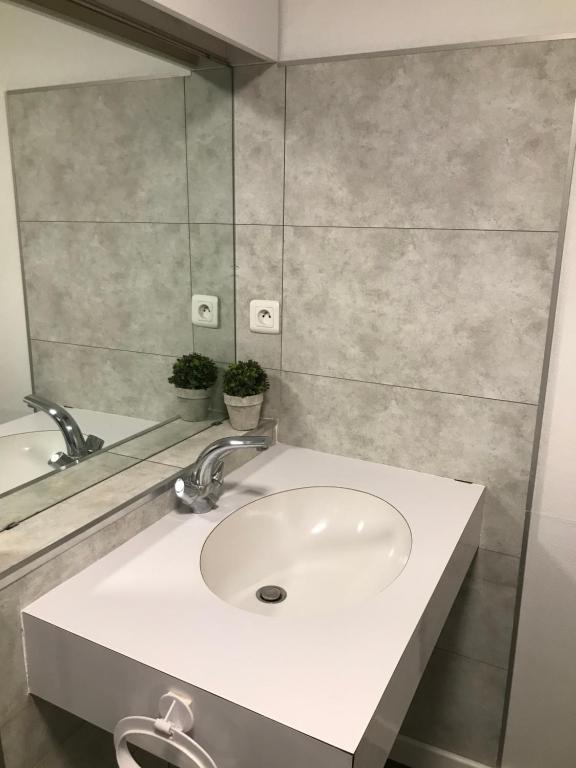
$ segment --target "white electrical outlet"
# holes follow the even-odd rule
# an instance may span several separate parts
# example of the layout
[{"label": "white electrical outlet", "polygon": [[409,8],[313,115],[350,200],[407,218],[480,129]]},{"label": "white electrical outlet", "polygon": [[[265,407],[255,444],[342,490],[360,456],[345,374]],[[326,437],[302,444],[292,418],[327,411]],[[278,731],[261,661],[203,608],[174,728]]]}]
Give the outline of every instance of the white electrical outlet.
[{"label": "white electrical outlet", "polygon": [[192,324],[197,326],[217,328],[219,323],[219,300],[217,296],[203,295],[196,294],[192,296]]},{"label": "white electrical outlet", "polygon": [[255,333],[280,334],[280,306],[278,301],[270,300],[252,300],[250,303],[250,330]]}]

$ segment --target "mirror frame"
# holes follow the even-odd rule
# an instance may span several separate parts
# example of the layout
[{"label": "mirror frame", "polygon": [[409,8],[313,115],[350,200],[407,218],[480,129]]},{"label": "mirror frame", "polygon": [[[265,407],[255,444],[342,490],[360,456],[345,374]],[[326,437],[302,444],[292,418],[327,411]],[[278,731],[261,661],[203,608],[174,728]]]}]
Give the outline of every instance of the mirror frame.
[{"label": "mirror frame", "polygon": [[150,52],[159,54],[178,63],[197,68],[216,62],[221,64],[236,65],[263,62],[264,60],[195,26],[159,8],[141,0],[10,0],[13,4],[34,10]]}]

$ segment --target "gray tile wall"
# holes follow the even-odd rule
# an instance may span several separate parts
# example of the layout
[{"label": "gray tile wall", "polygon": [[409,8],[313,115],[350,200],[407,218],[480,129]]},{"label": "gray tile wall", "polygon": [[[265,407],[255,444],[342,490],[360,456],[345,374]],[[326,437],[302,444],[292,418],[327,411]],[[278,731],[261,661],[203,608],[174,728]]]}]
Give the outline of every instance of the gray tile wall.
[{"label": "gray tile wall", "polygon": [[[268,408],[279,413],[281,441],[482,483],[489,487],[479,555],[459,595],[403,728],[406,735],[489,765],[497,764],[533,441],[563,187],[576,85],[576,41],[560,41],[372,58],[287,67],[253,66],[235,70],[236,317],[238,357],[254,356],[267,367],[273,384]],[[251,298],[277,299],[283,303],[282,336],[256,335],[248,331],[248,305]]]},{"label": "gray tile wall", "polygon": [[[161,420],[175,415],[174,390],[166,381],[176,356],[197,349],[224,364],[235,357],[234,320],[232,137],[231,71],[217,69],[192,73],[190,77],[84,85],[10,94],[8,98],[35,390],[66,404]],[[191,292],[217,294],[221,300],[221,321],[219,329],[193,328],[190,319]]]}]

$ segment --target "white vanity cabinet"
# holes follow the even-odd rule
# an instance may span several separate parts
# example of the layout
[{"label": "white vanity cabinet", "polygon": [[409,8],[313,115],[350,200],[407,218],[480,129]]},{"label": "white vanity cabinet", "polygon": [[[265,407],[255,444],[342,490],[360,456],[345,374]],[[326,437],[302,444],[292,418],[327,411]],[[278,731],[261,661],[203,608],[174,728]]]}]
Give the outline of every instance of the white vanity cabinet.
[{"label": "white vanity cabinet", "polygon": [[[170,691],[189,696],[194,717],[193,737],[212,757],[219,768],[350,768],[353,759],[351,755],[204,690],[67,632],[59,631],[42,621],[26,616],[26,632],[35,639],[28,650],[28,659],[32,666],[35,693],[72,712],[89,722],[111,732],[123,717],[136,714],[154,718],[158,716],[158,703],[161,696]],[[176,750],[154,752],[170,761],[178,758]],[[274,670],[261,669],[262,676],[274,677]],[[140,745],[152,751],[153,747],[144,740]],[[195,661],[200,666],[204,662],[200,658]]]},{"label": "white vanity cabinet", "polygon": [[[173,512],[119,548],[29,606],[23,613],[30,692],[111,732],[126,716],[158,717],[159,698],[170,691],[188,698],[195,718],[190,736],[208,752],[217,768],[383,768],[442,627],[478,546],[481,518],[482,486],[316,452],[278,445],[230,475],[218,509],[201,516]],[[385,589],[340,608],[303,612],[282,614],[281,605],[267,607],[262,614],[233,605],[211,592],[201,576],[200,557],[206,539],[222,520],[258,498],[295,488],[324,486],[356,489],[385,500],[402,514],[411,531],[412,547],[403,570]],[[162,741],[152,751],[184,768],[195,764],[178,759]],[[350,546],[339,534],[329,545]],[[375,546],[370,535],[362,546]],[[313,530],[324,531],[320,519]],[[241,558],[241,550],[229,554]]]}]

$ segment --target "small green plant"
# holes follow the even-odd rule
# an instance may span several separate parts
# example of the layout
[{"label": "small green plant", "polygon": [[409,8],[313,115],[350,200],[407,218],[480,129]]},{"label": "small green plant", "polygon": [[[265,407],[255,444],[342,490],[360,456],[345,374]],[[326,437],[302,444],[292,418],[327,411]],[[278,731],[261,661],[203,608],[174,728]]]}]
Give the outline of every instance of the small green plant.
[{"label": "small green plant", "polygon": [[217,380],[218,372],[217,366],[211,358],[197,353],[192,353],[181,357],[177,359],[173,366],[173,375],[169,377],[168,382],[179,388],[186,389],[207,389],[213,385]]},{"label": "small green plant", "polygon": [[259,363],[253,360],[248,360],[230,364],[224,374],[223,385],[223,390],[225,394],[235,397],[245,397],[259,394],[264,392],[269,389],[269,383],[267,375]]}]

